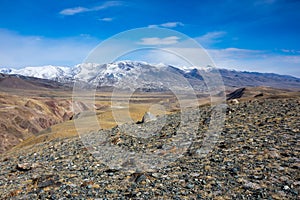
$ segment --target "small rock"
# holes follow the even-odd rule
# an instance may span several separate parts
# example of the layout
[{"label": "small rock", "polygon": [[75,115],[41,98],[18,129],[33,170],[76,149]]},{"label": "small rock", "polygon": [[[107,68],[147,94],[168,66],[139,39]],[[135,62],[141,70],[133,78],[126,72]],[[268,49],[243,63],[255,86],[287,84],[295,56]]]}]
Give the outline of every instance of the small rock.
[{"label": "small rock", "polygon": [[270,158],[280,158],[280,155],[275,151],[270,151],[268,154]]},{"label": "small rock", "polygon": [[156,120],[157,119],[154,115],[149,112],[146,112],[143,117],[142,120],[137,122],[137,124],[143,123]]},{"label": "small rock", "polygon": [[197,177],[201,175],[198,173],[191,173],[190,175],[193,177]]},{"label": "small rock", "polygon": [[189,190],[190,189],[194,188],[194,185],[193,184],[189,184],[186,186]]},{"label": "small rock", "polygon": [[50,186],[55,184],[56,183],[52,180],[46,180],[44,181],[39,183],[38,186],[40,188],[42,188]]},{"label": "small rock", "polygon": [[89,180],[85,181],[81,184],[81,187],[86,187],[90,185],[93,185],[95,183],[92,181],[87,181]]},{"label": "small rock", "polygon": [[159,173],[152,173],[151,175],[155,178],[161,178],[162,175]]},{"label": "small rock", "polygon": [[237,175],[238,173],[238,169],[237,168],[234,168],[230,169],[230,171],[233,175]]},{"label": "small rock", "polygon": [[289,190],[290,188],[290,187],[286,185],[282,188],[285,190]]},{"label": "small rock", "polygon": [[89,184],[88,186],[87,184],[87,189],[91,189],[92,187],[93,186]]},{"label": "small rock", "polygon": [[17,164],[17,165],[16,169],[20,171],[28,171],[32,169],[32,165],[29,163],[23,163],[21,164]]},{"label": "small rock", "polygon": [[115,173],[112,172],[108,173],[108,176],[113,176],[114,174]]},{"label": "small rock", "polygon": [[256,190],[261,188],[257,183],[249,182],[248,182],[244,184],[244,187],[254,189]]},{"label": "small rock", "polygon": [[239,101],[236,99],[232,99],[232,101],[231,102],[235,104],[239,104]]},{"label": "small rock", "polygon": [[135,181],[137,184],[138,184],[143,181],[147,179],[147,177],[143,174],[139,176],[138,176]]}]

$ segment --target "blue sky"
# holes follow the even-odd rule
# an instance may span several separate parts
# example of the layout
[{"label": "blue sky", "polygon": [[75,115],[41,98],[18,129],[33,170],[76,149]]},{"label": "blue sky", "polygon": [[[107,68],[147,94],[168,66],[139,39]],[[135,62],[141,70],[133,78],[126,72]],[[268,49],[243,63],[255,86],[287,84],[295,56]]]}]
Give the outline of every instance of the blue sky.
[{"label": "blue sky", "polygon": [[[125,1],[68,0],[1,0],[0,5],[0,67],[10,67],[19,68],[27,66],[49,65],[72,66],[81,62],[95,46],[104,40],[120,32],[139,27],[156,27],[169,28],[183,33],[199,42],[209,53],[218,67],[231,69],[278,73],[292,75],[300,77],[300,1],[267,0],[237,1],[230,0],[210,1],[179,1],[161,0],[143,1],[139,0]],[[166,59],[161,62],[168,62]]]}]

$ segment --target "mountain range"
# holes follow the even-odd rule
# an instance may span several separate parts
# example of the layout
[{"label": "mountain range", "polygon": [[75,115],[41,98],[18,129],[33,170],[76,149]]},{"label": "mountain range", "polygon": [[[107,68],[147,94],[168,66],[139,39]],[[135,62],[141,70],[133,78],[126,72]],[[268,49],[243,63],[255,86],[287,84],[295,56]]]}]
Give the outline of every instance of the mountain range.
[{"label": "mountain range", "polygon": [[[52,65],[36,67],[27,67],[20,69],[4,68],[0,68],[0,73],[4,74],[17,75],[55,81],[61,83],[71,83],[78,81],[90,86],[106,86],[133,87],[162,88],[167,84],[169,85],[184,86],[182,82],[186,79],[195,88],[202,89],[205,85],[202,75],[216,69],[208,67],[206,68],[195,68],[177,67],[165,64],[159,64],[155,65],[144,62],[132,61],[120,61],[112,63],[106,64],[85,63],[79,64],[73,67],[53,66]],[[278,88],[293,89],[300,88],[300,79],[292,76],[275,74],[273,73],[264,73],[218,69],[225,86],[232,87],[261,86],[266,86]]]}]

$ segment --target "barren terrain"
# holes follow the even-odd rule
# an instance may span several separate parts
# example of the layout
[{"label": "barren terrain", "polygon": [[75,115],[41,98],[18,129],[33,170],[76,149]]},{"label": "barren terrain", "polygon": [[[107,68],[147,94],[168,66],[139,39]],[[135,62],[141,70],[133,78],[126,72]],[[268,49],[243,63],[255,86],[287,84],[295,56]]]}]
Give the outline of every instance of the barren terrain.
[{"label": "barren terrain", "polygon": [[[77,136],[65,138],[53,138],[35,145],[31,145],[9,151],[1,156],[0,193],[1,198],[22,199],[58,199],[62,197],[76,199],[92,199],[96,198],[117,199],[252,199],[299,199],[299,131],[300,96],[298,94],[290,97],[270,96],[242,99],[239,103],[235,101],[229,104],[224,128],[211,152],[204,157],[198,157],[196,153],[187,154],[166,166],[155,171],[143,171],[129,172],[112,169],[92,155],[90,151]],[[120,147],[134,151],[141,151],[146,146],[160,150],[160,144],[171,139],[176,132],[180,117],[179,113],[169,115],[167,125],[152,138],[145,139],[132,137],[125,133],[117,134],[117,129],[93,131],[89,133],[91,138],[100,134],[111,134],[112,148],[115,144]],[[201,119],[195,123],[199,125],[197,133],[198,139],[193,148],[200,148],[209,124],[208,120],[211,107],[207,105],[200,108]],[[140,125],[142,129],[151,129],[161,121],[151,121]],[[98,140],[93,140],[96,148]],[[190,118],[192,124],[195,122]],[[116,135],[119,139],[115,140]]]},{"label": "barren terrain", "polygon": [[[80,94],[86,100],[75,102],[77,113],[72,109],[72,90],[67,88],[50,88],[25,84],[21,88],[17,85],[3,84],[0,92],[1,110],[1,146],[0,199],[58,199],[62,198],[83,199],[105,198],[110,199],[258,199],[299,199],[299,146],[300,92],[266,87],[227,88],[227,101],[226,118],[223,130],[219,133],[211,152],[204,156],[200,156],[194,151],[202,147],[210,123],[212,108],[210,104],[210,96],[206,94],[198,94],[199,120],[195,119],[194,102],[188,98],[184,99],[188,116],[190,128],[195,128],[196,138],[189,148],[177,149],[169,149],[164,147],[169,141],[173,141],[180,123],[182,111],[175,96],[170,93],[138,92],[129,97],[126,93],[114,94],[114,103],[111,91],[96,91],[94,99],[84,93]],[[103,143],[97,144],[99,135],[108,135],[107,142],[112,147],[117,146],[133,152],[142,152],[153,151],[153,155],[160,156],[162,160],[171,153],[178,151],[184,155],[162,167],[142,170],[134,167],[130,172],[112,168],[91,153],[101,152]],[[149,111],[156,119],[142,123],[143,115]],[[145,138],[133,137],[138,130],[154,136]],[[115,163],[126,163],[126,157],[115,157]],[[92,139],[89,144],[83,142],[84,135]],[[80,122],[82,126],[75,126],[74,120]],[[96,116],[97,124],[91,123]],[[153,166],[160,164],[153,160]],[[132,118],[129,123],[126,116]],[[78,131],[85,134],[78,136]],[[111,156],[105,153],[101,156]]]}]

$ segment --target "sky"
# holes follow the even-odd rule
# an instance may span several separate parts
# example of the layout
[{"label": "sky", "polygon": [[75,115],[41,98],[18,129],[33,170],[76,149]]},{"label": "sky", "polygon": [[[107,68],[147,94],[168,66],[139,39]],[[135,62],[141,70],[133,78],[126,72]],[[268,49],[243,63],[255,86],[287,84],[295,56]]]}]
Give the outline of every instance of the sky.
[{"label": "sky", "polygon": [[[191,0],[187,1],[169,0],[158,0],[144,1],[140,0],[122,1],[76,0],[0,0],[0,68],[6,67],[21,68],[28,66],[54,65],[61,66],[73,66],[83,61],[98,44],[121,32],[141,27],[158,28],[167,28],[184,34],[198,42],[208,53],[218,67],[243,71],[249,71],[268,72],[292,75],[300,78],[300,1],[286,0],[247,0],[241,1],[225,0],[205,1]],[[162,45],[177,42],[176,36],[167,36],[142,38],[144,43],[155,45]],[[171,64],[166,56],[157,54],[154,59],[149,61]]]}]

